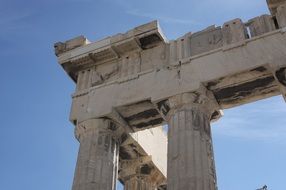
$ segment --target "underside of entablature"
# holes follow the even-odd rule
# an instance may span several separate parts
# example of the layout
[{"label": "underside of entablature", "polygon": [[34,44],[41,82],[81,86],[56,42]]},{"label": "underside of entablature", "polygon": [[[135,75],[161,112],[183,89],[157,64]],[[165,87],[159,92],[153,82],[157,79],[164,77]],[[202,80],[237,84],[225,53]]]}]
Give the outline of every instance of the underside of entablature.
[{"label": "underside of entablature", "polygon": [[[136,168],[140,170],[136,171],[144,175],[148,175],[151,180],[155,182],[157,186],[162,186],[166,184],[167,174],[167,138],[166,134],[161,126],[155,128],[141,131],[127,135],[126,134],[126,138],[122,139],[119,154],[119,180],[124,182],[124,176],[134,174]],[[127,169],[123,166],[126,162],[131,164],[127,164]],[[137,167],[139,163],[139,169]],[[138,160],[140,160],[138,164]]]},{"label": "underside of entablature", "polygon": [[229,108],[262,99],[280,94],[279,87],[276,82],[274,77],[267,65],[248,70],[243,72],[237,73],[233,75],[227,76],[205,83],[206,87],[211,91],[212,91],[217,100],[219,104],[222,108]]}]

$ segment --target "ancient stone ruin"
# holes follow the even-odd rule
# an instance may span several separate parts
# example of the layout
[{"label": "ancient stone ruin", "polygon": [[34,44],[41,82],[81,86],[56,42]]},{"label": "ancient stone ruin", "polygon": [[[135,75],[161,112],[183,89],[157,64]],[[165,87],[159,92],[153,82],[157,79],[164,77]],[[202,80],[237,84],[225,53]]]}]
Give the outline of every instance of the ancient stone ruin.
[{"label": "ancient stone ruin", "polygon": [[[59,42],[55,44],[55,52],[58,58],[58,62],[76,84],[76,90],[72,96],[72,104],[70,120],[75,125],[75,135],[80,143],[79,151],[73,186],[72,190],[115,190],[117,178],[124,184],[125,190],[152,190],[159,189],[178,190],[217,190],[215,165],[210,124],[222,116],[222,110],[281,94],[286,98],[286,0],[267,0],[271,15],[261,15],[244,23],[241,19],[235,19],[227,22],[222,26],[211,26],[201,31],[194,33],[188,33],[178,39],[169,41],[165,37],[156,21],[137,27],[125,33],[112,36],[96,42],[89,42],[85,37],[81,36],[65,42]],[[169,125],[168,138],[162,128],[165,123]]]}]

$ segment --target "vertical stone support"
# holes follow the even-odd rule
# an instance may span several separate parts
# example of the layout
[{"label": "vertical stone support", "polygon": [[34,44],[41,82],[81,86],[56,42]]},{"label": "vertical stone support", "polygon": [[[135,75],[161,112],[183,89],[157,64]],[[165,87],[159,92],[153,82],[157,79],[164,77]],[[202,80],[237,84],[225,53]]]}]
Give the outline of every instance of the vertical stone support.
[{"label": "vertical stone support", "polygon": [[115,190],[116,186],[118,158],[118,144],[117,139],[114,135],[113,129],[115,128],[113,123],[109,120],[103,119],[92,119],[79,123],[76,128],[75,133],[77,139],[79,140],[80,144],[76,169],[74,179],[72,190]]},{"label": "vertical stone support", "polygon": [[168,159],[167,182],[167,186],[168,190],[215,190],[217,189],[215,168],[210,123],[211,116],[217,106],[215,100],[208,95],[208,92],[204,93],[199,93],[185,93],[170,98],[166,103],[164,110],[170,110],[167,114],[164,111],[163,114],[169,125],[168,138]]},{"label": "vertical stone support", "polygon": [[139,157],[139,158],[131,160],[121,160],[120,165],[120,172],[119,174],[124,183],[124,190],[155,190],[156,188],[156,184],[152,178],[152,174],[153,170],[148,163],[151,162],[151,157]]},{"label": "vertical stone support", "polygon": [[286,27],[286,3],[284,3],[277,7],[277,12],[276,16],[278,23],[279,27],[281,28]]}]

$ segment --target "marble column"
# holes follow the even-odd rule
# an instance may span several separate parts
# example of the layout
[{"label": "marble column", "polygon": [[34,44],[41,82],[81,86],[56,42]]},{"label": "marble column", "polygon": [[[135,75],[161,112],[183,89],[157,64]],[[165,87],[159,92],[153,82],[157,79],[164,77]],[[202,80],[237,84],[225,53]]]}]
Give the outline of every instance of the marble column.
[{"label": "marble column", "polygon": [[80,144],[77,163],[72,190],[115,190],[116,188],[118,157],[119,148],[117,139],[112,129],[114,129],[114,124],[110,120],[102,119],[92,119],[79,123],[76,128],[75,133],[77,139],[79,140]]},{"label": "marble column", "polygon": [[185,93],[170,98],[166,103],[167,104],[164,110],[166,121],[167,119],[169,125],[168,138],[168,159],[167,182],[167,190],[217,190],[215,167],[211,133],[210,122],[211,116],[217,104],[216,104],[212,98],[209,98],[207,92],[203,93]]}]

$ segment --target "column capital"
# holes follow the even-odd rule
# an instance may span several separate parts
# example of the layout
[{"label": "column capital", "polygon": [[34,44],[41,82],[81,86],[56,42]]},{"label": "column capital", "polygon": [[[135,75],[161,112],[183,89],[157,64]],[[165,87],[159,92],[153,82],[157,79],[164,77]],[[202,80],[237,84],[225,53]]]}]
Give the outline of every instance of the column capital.
[{"label": "column capital", "polygon": [[219,118],[222,114],[220,110],[219,106],[212,92],[203,87],[200,87],[197,91],[191,92],[187,92],[175,95],[157,103],[157,107],[160,112],[164,118],[168,121],[173,114],[177,111],[183,109],[195,109],[208,115],[211,120],[214,120]]},{"label": "column capital", "polygon": [[77,124],[75,128],[75,136],[79,142],[80,141],[81,141],[83,137],[89,134],[96,132],[104,134],[109,134],[115,137],[114,138],[114,139],[118,139],[120,137],[114,132],[116,131],[118,127],[109,119],[89,119],[91,120],[86,120]]}]

